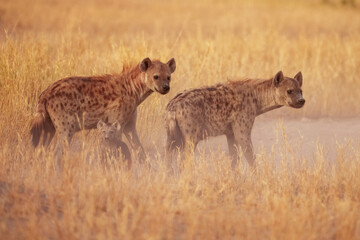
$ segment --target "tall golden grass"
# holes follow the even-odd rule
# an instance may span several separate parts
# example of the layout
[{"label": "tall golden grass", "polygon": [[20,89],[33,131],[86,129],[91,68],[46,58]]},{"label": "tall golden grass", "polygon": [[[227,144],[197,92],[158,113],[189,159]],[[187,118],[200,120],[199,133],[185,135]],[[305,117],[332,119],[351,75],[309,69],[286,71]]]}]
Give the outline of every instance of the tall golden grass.
[{"label": "tall golden grass", "polygon": [[[320,145],[311,159],[298,157],[286,141],[280,154],[258,152],[257,159],[259,166],[257,174],[250,173],[244,165],[232,172],[227,154],[216,149],[209,153],[200,153],[189,167],[174,175],[168,174],[162,155],[165,135],[162,117],[167,102],[182,90],[238,78],[269,78],[280,70],[290,77],[302,70],[304,78],[303,92],[307,102],[302,110],[285,108],[269,113],[269,117],[281,116],[298,118],[339,117],[355,117],[360,115],[360,80],[360,9],[339,4],[335,1],[287,1],[283,0],[227,1],[178,1],[52,0],[12,0],[0,2],[0,239],[330,239],[358,239],[360,235],[360,145],[354,142],[344,146],[339,145],[335,162],[329,162]],[[139,108],[138,131],[145,148],[150,154],[151,169],[136,163],[132,171],[87,163],[87,142],[77,151],[64,159],[65,167],[60,179],[54,170],[52,154],[43,149],[33,150],[29,143],[29,127],[40,93],[52,82],[71,75],[96,75],[121,71],[123,64],[137,62],[147,56],[164,61],[174,56],[177,62],[177,69],[173,77],[170,94],[163,96],[153,94]],[[77,136],[76,140],[83,141],[83,137]]]}]

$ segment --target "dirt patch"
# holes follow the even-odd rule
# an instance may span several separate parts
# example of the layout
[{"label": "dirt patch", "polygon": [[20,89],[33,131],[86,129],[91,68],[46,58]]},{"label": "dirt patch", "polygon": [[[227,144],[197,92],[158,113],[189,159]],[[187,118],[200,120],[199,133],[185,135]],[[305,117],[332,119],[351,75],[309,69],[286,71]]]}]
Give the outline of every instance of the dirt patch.
[{"label": "dirt patch", "polygon": [[[284,153],[284,149],[294,152],[299,158],[305,157],[310,159],[316,155],[319,151],[323,152],[326,159],[333,161],[336,157],[338,147],[346,147],[349,142],[360,144],[360,118],[342,119],[315,119],[279,119],[260,117],[255,120],[255,122],[252,133],[252,137],[253,145],[257,154],[264,152],[268,154],[272,152],[277,156]],[[221,137],[211,138],[206,142],[202,141],[198,146],[199,151],[205,150],[207,152],[216,149],[220,149],[227,152],[226,136],[219,136]]]}]

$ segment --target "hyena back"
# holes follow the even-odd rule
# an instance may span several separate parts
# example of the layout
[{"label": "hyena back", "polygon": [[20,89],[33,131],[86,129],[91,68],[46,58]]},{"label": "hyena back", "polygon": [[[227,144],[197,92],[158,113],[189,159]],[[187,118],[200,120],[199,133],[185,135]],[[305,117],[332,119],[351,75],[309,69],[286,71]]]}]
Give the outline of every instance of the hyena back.
[{"label": "hyena back", "polygon": [[171,74],[175,71],[176,64],[173,58],[166,63],[163,63],[157,60],[153,61],[146,57],[141,63],[135,66],[124,68],[122,73],[118,75],[112,75],[85,77],[71,77],[60,80],[50,85],[39,97],[37,113],[32,123],[31,132],[33,145],[36,147],[42,138],[42,144],[47,145],[52,139],[56,131],[58,140],[55,149],[55,154],[62,156],[63,148],[64,144],[68,144],[71,140],[75,132],[85,129],[91,129],[96,127],[99,120],[112,123],[118,121],[122,127],[123,132],[128,139],[134,149],[139,152],[141,160],[146,156],[137,134],[136,129],[137,106],[141,103],[154,91],[163,94],[169,93],[169,87]]},{"label": "hyena back", "polygon": [[254,166],[255,157],[251,140],[251,132],[256,115],[257,116],[268,111],[284,106],[289,106],[295,108],[300,108],[304,105],[305,101],[302,95],[302,75],[300,71],[294,78],[285,77],[281,71],[272,78],[268,80],[250,79],[243,81],[237,81],[220,84],[211,87],[207,87],[185,91],[174,97],[167,105],[165,116],[167,136],[167,144],[166,149],[169,154],[176,149],[183,150],[189,143],[193,144],[194,150],[199,141],[212,136],[226,135],[230,155],[233,157],[232,167],[235,167],[238,160],[237,147],[240,146],[250,166]]}]

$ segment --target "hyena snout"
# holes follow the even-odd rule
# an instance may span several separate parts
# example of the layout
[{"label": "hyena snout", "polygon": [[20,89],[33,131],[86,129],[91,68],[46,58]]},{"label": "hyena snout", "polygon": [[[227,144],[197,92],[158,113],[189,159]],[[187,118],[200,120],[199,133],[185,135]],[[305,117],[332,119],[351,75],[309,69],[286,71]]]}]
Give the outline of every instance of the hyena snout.
[{"label": "hyena snout", "polygon": [[305,99],[301,96],[301,97],[294,101],[293,104],[291,104],[289,105],[295,108],[299,108],[303,107],[305,103]]},{"label": "hyena snout", "polygon": [[168,93],[170,89],[170,88],[169,84],[163,84],[162,87],[162,92],[164,93]]},{"label": "hyena snout", "polygon": [[305,104],[305,99],[304,98],[300,98],[298,101],[298,104],[302,106]]},{"label": "hyena snout", "polygon": [[163,94],[163,95],[168,93],[170,89],[169,83],[164,83],[162,84],[157,84],[159,85],[155,86],[155,90],[161,94]]}]

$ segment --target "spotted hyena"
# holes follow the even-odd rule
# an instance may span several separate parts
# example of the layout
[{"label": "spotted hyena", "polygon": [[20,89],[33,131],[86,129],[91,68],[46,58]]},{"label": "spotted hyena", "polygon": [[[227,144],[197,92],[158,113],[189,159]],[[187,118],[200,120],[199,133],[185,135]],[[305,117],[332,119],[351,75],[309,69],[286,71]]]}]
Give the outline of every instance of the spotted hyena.
[{"label": "spotted hyena", "polygon": [[250,166],[254,166],[255,157],[251,140],[251,131],[256,116],[277,108],[284,106],[289,106],[295,108],[300,108],[306,104],[301,91],[302,81],[302,75],[300,71],[294,78],[285,77],[281,71],[272,78],[267,80],[253,79],[255,80],[233,81],[218,85],[185,91],[174,97],[167,105],[166,110],[167,152],[170,153],[176,149],[183,149],[190,142],[194,144],[194,150],[199,141],[207,137],[213,136],[226,135],[230,155],[233,157],[232,167],[236,166],[238,160],[237,151],[237,146],[240,146]]},{"label": "spotted hyena", "polygon": [[108,157],[113,157],[117,159],[121,157],[123,161],[127,163],[129,169],[131,166],[131,155],[129,150],[126,144],[122,141],[120,132],[121,126],[117,121],[113,123],[106,123],[100,120],[97,125],[97,129],[99,130],[100,136],[99,134],[100,140],[100,154],[103,161]]},{"label": "spotted hyena", "polygon": [[157,92],[161,94],[165,94],[169,92],[171,75],[176,69],[176,64],[174,58],[170,59],[167,63],[163,63],[157,60],[153,61],[146,57],[137,65],[130,67],[124,67],[122,73],[117,75],[111,75],[84,77],[71,77],[59,80],[51,85],[40,95],[37,108],[37,112],[31,127],[32,143],[36,147],[42,138],[42,144],[47,145],[52,139],[56,131],[57,134],[57,141],[54,152],[58,161],[63,152],[63,147],[70,142],[75,132],[85,129],[91,129],[96,128],[99,120],[110,123],[119,122],[125,135],[134,149],[139,152],[141,160],[146,156],[137,134],[136,128],[137,106],[143,102],[153,91]]}]

